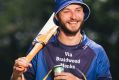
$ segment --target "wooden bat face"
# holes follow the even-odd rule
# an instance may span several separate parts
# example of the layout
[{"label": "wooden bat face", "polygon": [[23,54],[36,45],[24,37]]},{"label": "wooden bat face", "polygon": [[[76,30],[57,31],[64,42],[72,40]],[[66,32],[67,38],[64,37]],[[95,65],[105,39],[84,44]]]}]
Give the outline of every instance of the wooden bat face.
[{"label": "wooden bat face", "polygon": [[57,26],[55,27],[59,27],[54,23],[53,19],[54,17],[54,13],[53,12],[49,19],[40,31],[36,37],[33,41],[34,42],[32,43],[37,42],[37,37],[47,33],[51,28]]},{"label": "wooden bat face", "polygon": [[33,43],[34,47],[32,49],[28,54],[26,57],[27,58],[27,62],[30,62],[33,58],[44,46],[43,44],[47,44],[47,43],[54,33],[56,33],[56,31],[58,27],[57,24],[56,26],[53,20],[54,16],[54,13],[53,13],[47,22],[41,30],[33,41]]}]

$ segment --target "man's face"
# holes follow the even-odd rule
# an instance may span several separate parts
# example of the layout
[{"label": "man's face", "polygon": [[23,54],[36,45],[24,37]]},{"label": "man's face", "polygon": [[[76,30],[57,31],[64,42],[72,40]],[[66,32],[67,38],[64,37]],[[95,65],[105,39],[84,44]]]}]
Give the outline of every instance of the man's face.
[{"label": "man's face", "polygon": [[82,24],[84,20],[84,16],[83,7],[78,4],[72,4],[66,7],[58,13],[57,17],[59,22],[60,22],[60,24],[64,32],[67,32],[69,34],[74,34],[78,32],[79,31]]}]

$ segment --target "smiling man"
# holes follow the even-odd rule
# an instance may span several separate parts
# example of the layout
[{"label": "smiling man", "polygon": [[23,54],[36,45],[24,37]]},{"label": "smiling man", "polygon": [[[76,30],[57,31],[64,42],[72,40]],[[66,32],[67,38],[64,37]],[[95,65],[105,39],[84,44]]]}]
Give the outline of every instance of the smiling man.
[{"label": "smiling man", "polygon": [[[81,0],[56,0],[55,2],[55,6],[54,10],[55,14],[54,19],[55,24],[59,26],[58,32],[57,35],[53,36],[49,42],[34,58],[31,62],[32,63],[27,63],[26,57],[21,57],[16,60],[14,65],[13,68],[13,73],[11,79],[12,80],[25,80],[23,79],[30,80],[43,80],[52,69],[57,65],[63,66],[64,70],[64,72],[59,73],[55,73],[51,72],[48,77],[47,80],[54,80],[52,79],[59,80],[105,80],[112,80],[112,78],[110,72],[110,67],[109,60],[105,51],[102,46],[96,43],[92,40],[87,37],[85,33],[81,30],[84,22],[87,20],[90,14],[90,10],[88,6]],[[21,70],[21,66],[25,68]]]}]

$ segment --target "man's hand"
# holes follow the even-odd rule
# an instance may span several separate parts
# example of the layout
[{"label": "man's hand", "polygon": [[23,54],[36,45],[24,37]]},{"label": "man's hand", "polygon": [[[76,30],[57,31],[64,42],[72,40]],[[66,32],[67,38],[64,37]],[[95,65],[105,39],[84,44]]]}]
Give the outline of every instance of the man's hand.
[{"label": "man's hand", "polygon": [[[17,59],[16,58],[15,63],[13,67],[13,71],[11,79],[13,80],[22,80],[23,75],[24,71],[25,73],[29,67],[32,67],[31,63],[28,63],[26,57],[22,57]],[[21,78],[22,79],[20,79],[20,78]]]},{"label": "man's hand", "polygon": [[56,73],[54,79],[55,80],[83,80],[70,73],[66,72],[62,72],[60,73]]}]

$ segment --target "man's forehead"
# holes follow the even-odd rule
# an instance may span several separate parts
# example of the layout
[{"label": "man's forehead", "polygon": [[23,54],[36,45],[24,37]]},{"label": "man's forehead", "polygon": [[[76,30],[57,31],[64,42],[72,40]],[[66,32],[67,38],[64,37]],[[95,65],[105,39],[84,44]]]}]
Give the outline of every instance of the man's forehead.
[{"label": "man's forehead", "polygon": [[83,8],[82,5],[78,4],[73,4],[75,3],[71,4],[65,7],[64,9],[68,9],[73,7],[74,8],[79,8],[77,9],[82,8]]}]

